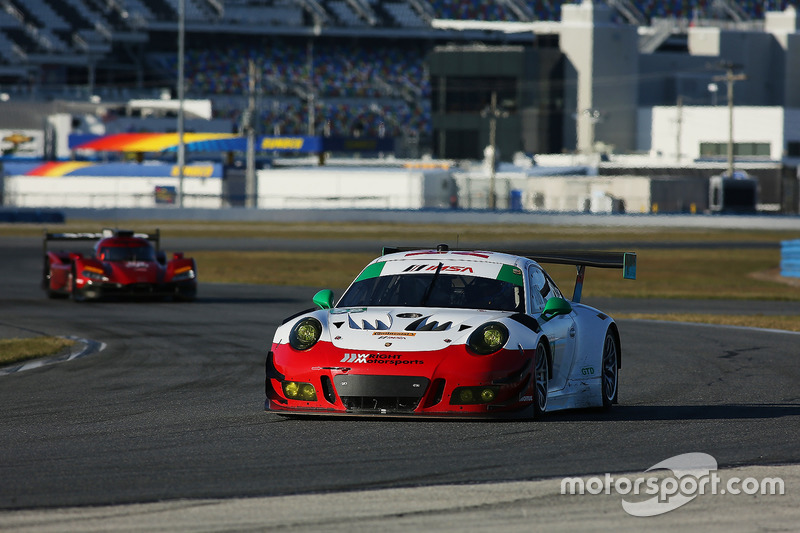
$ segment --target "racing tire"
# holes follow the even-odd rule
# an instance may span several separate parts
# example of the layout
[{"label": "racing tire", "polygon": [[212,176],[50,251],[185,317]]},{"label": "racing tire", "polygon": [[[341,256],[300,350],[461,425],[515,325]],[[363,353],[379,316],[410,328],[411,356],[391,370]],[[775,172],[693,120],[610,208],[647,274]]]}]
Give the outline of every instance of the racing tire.
[{"label": "racing tire", "polygon": [[45,257],[45,263],[43,276],[42,283],[42,287],[45,291],[48,298],[51,299],[62,299],[68,296],[62,292],[55,291],[51,289],[52,269],[52,265],[49,260]]},{"label": "racing tire", "polygon": [[537,346],[535,355],[533,379],[533,408],[534,406],[533,418],[537,419],[542,417],[546,411],[548,395],[549,369],[549,364],[547,348],[544,342],[540,341]]},{"label": "racing tire", "polygon": [[601,369],[601,384],[602,406],[605,410],[610,409],[612,405],[617,403],[618,399],[619,377],[619,354],[620,352],[618,340],[610,328],[606,333],[603,346]]}]

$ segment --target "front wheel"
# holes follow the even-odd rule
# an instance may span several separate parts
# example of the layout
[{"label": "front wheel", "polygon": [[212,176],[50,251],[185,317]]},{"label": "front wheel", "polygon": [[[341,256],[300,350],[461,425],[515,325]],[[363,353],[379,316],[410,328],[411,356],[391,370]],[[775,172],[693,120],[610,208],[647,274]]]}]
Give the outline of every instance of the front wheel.
[{"label": "front wheel", "polygon": [[549,364],[548,359],[547,349],[544,342],[540,341],[537,346],[535,357],[534,384],[533,398],[534,404],[534,419],[541,418],[546,411],[548,395]]},{"label": "front wheel", "polygon": [[603,347],[602,360],[602,404],[604,409],[608,409],[618,401],[619,369],[619,344],[616,337],[610,329],[606,334]]}]

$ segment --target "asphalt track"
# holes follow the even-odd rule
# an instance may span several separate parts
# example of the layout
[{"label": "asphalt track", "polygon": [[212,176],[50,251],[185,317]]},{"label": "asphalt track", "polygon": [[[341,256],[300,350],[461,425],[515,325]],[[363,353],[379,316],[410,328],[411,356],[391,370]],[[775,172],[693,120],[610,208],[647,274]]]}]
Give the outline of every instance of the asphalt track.
[{"label": "asphalt track", "polygon": [[[123,504],[166,506],[179,515],[187,509],[218,505],[250,505],[245,523],[228,515],[227,522],[165,523],[158,530],[373,529],[370,522],[347,522],[370,508],[373,496],[365,489],[430,490],[413,496],[430,506],[445,492],[465,502],[446,505],[448,523],[461,530],[479,530],[481,508],[461,491],[485,491],[486,510],[513,530],[535,530],[537,511],[564,529],[586,522],[589,502],[552,493],[552,486],[528,509],[529,496],[517,482],[604,473],[643,472],[652,465],[682,453],[703,452],[716,458],[720,468],[800,464],[800,335],[749,329],[621,320],[623,362],[620,404],[609,413],[582,411],[554,413],[541,422],[466,422],[379,419],[287,419],[263,411],[263,362],[274,329],[285,316],[309,307],[314,288],[201,284],[199,299],[190,305],[170,302],[107,302],[78,304],[66,300],[47,300],[39,287],[41,243],[36,239],[0,238],[0,338],[38,334],[73,336],[95,342],[85,356],[0,376],[0,530],[107,530],[122,514],[130,519],[119,530],[152,529],[142,517],[163,512],[164,507],[133,513],[130,507],[99,507],[100,521],[90,523],[81,512],[97,513],[97,507]],[[732,501],[734,511],[751,504],[756,511],[740,530],[755,529],[771,516],[789,516],[797,524],[797,468],[787,470],[788,494],[794,490],[794,504],[778,497]],[[673,308],[722,312],[797,312],[796,305],[769,302],[669,302]],[[657,311],[668,302],[588,300],[613,312]],[[325,523],[324,517],[303,523],[301,516],[311,516],[310,502],[334,508],[338,525]],[[280,509],[293,508],[294,519],[259,518],[252,505],[265,509],[280,501]],[[624,514],[616,501],[612,511],[628,529],[653,526]],[[80,506],[70,520],[41,513],[52,509]],[[543,509],[563,505],[566,513],[559,523]],[[411,530],[402,511],[387,516]],[[405,492],[377,491],[397,503]],[[723,517],[691,515],[695,525]],[[511,498],[489,505],[495,490]],[[429,511],[416,511],[418,528]],[[529,519],[505,522],[523,512]],[[476,521],[464,523],[463,517],[474,515]]]}]

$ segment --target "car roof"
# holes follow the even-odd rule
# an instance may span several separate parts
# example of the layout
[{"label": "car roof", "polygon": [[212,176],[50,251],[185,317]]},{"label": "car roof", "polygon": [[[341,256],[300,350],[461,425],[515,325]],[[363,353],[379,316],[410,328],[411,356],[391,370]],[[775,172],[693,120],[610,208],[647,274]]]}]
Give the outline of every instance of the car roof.
[{"label": "car roof", "polygon": [[480,250],[453,250],[443,251],[435,249],[421,249],[396,252],[383,255],[373,260],[372,263],[387,261],[412,261],[429,260],[433,261],[442,260],[472,263],[494,263],[518,266],[535,262],[525,257],[501,252],[496,252]]}]

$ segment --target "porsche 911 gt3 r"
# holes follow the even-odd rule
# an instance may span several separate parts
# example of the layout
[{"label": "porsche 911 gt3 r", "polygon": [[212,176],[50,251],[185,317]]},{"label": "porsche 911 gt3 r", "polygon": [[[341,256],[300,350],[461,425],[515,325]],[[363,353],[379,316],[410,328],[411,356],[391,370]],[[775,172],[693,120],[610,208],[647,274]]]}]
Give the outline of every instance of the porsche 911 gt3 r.
[{"label": "porsche 911 gt3 r", "polygon": [[[197,269],[194,259],[185,257],[180,253],[173,253],[171,260],[159,249],[160,235],[158,231],[152,234],[107,229],[100,233],[49,233],[45,231],[43,244],[44,252],[44,264],[42,287],[50,298],[66,297],[70,296],[77,301],[100,299],[107,296],[150,297],[171,297],[177,300],[190,301],[195,299],[197,288]],[[48,250],[48,244],[52,241],[96,241],[90,254]]]},{"label": "porsche 911 gt3 r", "polygon": [[[636,253],[627,252],[573,252],[535,253],[450,250],[442,244],[436,249],[390,249],[366,266],[334,306],[332,291],[322,290],[313,297],[317,308],[287,319],[276,331],[266,362],[266,410],[287,414],[323,414],[452,417],[538,417],[546,412],[569,408],[609,407],[617,402],[622,351],[618,326],[609,315],[579,302],[586,267],[621,268],[626,279],[635,279]],[[550,262],[577,266],[575,291],[568,301],[540,264]]]}]

